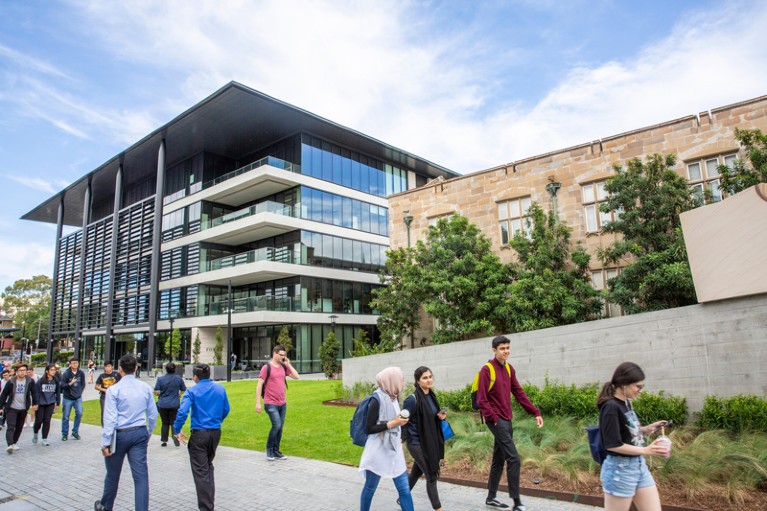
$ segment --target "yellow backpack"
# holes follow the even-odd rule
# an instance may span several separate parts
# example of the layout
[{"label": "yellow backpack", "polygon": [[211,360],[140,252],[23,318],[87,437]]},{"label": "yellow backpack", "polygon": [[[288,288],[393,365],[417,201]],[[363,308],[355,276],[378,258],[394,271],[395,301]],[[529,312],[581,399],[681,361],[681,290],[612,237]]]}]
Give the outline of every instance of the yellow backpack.
[{"label": "yellow backpack", "polygon": [[[477,394],[481,370],[481,368],[476,374],[473,382],[471,388],[471,402],[473,410],[479,410],[477,403]],[[496,375],[494,367],[491,362],[488,362],[484,365],[487,366],[489,370],[490,382],[488,387],[488,391],[493,387],[496,379]],[[505,366],[510,378],[511,376],[511,366],[507,363]]]}]

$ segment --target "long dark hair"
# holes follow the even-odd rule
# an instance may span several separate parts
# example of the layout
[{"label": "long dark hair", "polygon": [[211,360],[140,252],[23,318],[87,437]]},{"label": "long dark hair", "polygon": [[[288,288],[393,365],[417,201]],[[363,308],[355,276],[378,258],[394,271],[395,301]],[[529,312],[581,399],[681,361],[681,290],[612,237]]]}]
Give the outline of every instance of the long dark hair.
[{"label": "long dark hair", "polygon": [[617,367],[610,382],[605,383],[602,388],[597,400],[597,406],[599,407],[604,403],[610,400],[614,395],[616,388],[638,382],[645,379],[645,375],[641,368],[636,364],[632,362],[624,362]]},{"label": "long dark hair", "polygon": [[51,381],[48,375],[48,371],[52,368],[55,368],[55,364],[49,364],[47,365],[46,365],[43,377],[47,383],[48,382]]}]

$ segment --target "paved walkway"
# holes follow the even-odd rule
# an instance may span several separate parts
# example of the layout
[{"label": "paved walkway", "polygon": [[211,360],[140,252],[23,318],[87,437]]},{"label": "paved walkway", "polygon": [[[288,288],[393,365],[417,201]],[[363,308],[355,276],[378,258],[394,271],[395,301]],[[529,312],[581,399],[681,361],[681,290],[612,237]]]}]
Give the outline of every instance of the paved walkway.
[{"label": "paved walkway", "polygon": [[[364,481],[356,468],[292,456],[286,461],[266,462],[264,453],[219,446],[215,462],[218,511],[246,510],[251,511],[351,511],[359,509],[359,495]],[[61,421],[53,420],[49,447],[31,444],[31,428],[25,428],[19,443],[21,449],[10,456],[0,450],[0,511],[25,511],[53,510],[89,511],[100,496],[103,488],[104,464],[100,451],[100,427],[82,424],[80,431],[83,440],[62,442],[59,435]],[[196,509],[196,499],[187,452],[184,447],[160,447],[159,437],[155,436],[150,443],[148,452],[150,479],[150,510],[187,511]],[[444,508],[449,511],[484,510],[485,490],[441,483],[439,487]],[[399,511],[396,501],[397,495],[391,480],[382,480],[374,499],[372,509],[378,511]],[[595,511],[589,506],[524,497],[529,511]],[[115,511],[133,509],[133,486],[127,461],[124,466]],[[415,509],[430,510],[423,480],[414,490]],[[154,384],[153,380],[142,378],[145,382]]]}]

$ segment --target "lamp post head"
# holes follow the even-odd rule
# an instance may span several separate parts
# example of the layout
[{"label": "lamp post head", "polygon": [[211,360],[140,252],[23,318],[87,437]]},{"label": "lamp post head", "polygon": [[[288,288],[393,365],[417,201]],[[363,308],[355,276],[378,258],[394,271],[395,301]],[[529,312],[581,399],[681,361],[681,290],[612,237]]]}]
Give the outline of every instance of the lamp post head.
[{"label": "lamp post head", "polygon": [[335,329],[336,323],[338,316],[334,314],[332,315],[330,315],[329,318],[331,323],[331,327],[334,329]]},{"label": "lamp post head", "polygon": [[409,215],[407,215],[403,217],[403,221],[408,229],[409,229],[411,225],[414,218],[413,216],[408,214]]}]

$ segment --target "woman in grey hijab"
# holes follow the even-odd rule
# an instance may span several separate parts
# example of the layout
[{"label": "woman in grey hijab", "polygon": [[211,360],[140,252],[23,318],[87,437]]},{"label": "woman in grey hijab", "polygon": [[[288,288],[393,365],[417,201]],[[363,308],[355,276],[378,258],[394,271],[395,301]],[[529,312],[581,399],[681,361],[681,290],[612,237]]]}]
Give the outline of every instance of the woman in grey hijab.
[{"label": "woman in grey hijab", "polygon": [[366,476],[360,499],[360,511],[369,511],[378,483],[382,477],[392,478],[398,491],[400,505],[403,511],[413,511],[413,504],[409,487],[407,469],[402,446],[401,427],[408,423],[408,419],[400,415],[400,406],[397,398],[404,386],[404,375],[399,367],[388,367],[377,374],[376,379],[378,386],[369,405],[366,430],[368,435],[358,469]]}]

